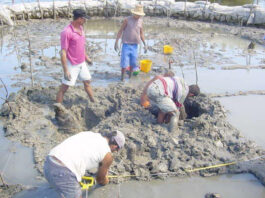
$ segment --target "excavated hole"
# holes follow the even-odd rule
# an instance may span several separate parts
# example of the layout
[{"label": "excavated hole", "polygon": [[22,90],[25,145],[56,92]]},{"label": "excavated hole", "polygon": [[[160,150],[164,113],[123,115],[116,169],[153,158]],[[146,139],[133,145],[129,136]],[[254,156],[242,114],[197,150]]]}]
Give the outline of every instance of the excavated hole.
[{"label": "excavated hole", "polygon": [[95,109],[97,108],[86,108],[85,113],[85,121],[87,129],[89,130],[98,125],[100,122],[108,117],[109,117],[118,110],[117,105],[117,104],[110,101],[109,100],[109,105],[105,106],[106,107],[99,109],[101,108]]},{"label": "excavated hole", "polygon": [[[207,110],[203,108],[199,102],[195,99],[186,99],[184,103],[185,110],[184,114],[182,110],[180,110],[180,119],[190,119],[194,117],[198,117],[203,114],[208,112],[207,111]],[[159,110],[157,107],[153,107],[149,109],[150,113],[151,113],[157,118]],[[186,116],[185,114],[186,111]]]},{"label": "excavated hole", "polygon": [[195,100],[197,99],[186,99],[184,103],[185,110],[187,115],[186,119],[190,119],[194,117],[198,117],[204,113],[208,112],[207,111],[207,110],[202,108],[201,104],[197,101]]}]

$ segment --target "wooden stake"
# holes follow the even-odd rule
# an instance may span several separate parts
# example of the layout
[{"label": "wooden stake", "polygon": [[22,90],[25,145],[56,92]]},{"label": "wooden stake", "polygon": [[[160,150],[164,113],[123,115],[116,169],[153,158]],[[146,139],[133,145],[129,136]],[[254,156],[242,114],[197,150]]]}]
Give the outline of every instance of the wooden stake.
[{"label": "wooden stake", "polygon": [[68,18],[71,18],[71,0],[69,0],[68,3]]},{"label": "wooden stake", "polygon": [[27,28],[28,43],[29,57],[30,64],[31,76],[31,82],[32,88],[34,86],[33,71],[33,69],[31,57],[31,43],[29,35],[29,32]]},{"label": "wooden stake", "polygon": [[194,49],[193,52],[193,54],[195,67],[196,77],[196,85],[198,85],[198,76],[197,67],[197,63]]},{"label": "wooden stake", "polygon": [[16,54],[17,56],[19,66],[21,66],[21,58],[19,54],[19,51],[17,47],[17,38],[16,40],[17,36],[16,38],[15,27],[13,30],[14,41]]},{"label": "wooden stake", "polygon": [[86,0],[83,1],[84,5],[85,11],[87,11],[86,2]]},{"label": "wooden stake", "polygon": [[39,12],[40,10],[41,15],[41,19],[43,19],[44,18],[42,8],[41,10],[40,0],[38,0]]},{"label": "wooden stake", "polygon": [[[9,107],[11,112],[13,112],[12,107],[10,105],[8,100],[9,94],[8,90],[5,84],[1,78],[0,79],[0,80],[5,90],[6,94],[5,98],[1,97],[0,98],[1,99],[4,101],[4,105],[6,102]],[[6,164],[3,170],[4,173],[4,170],[6,166]],[[6,163],[7,165],[8,160]]]},{"label": "wooden stake", "polygon": [[168,62],[170,71],[172,67],[171,66],[171,65],[174,61],[172,57],[169,57],[169,61]]},{"label": "wooden stake", "polygon": [[0,174],[0,178],[2,182],[5,187],[9,187],[8,186],[4,181],[3,176],[2,178],[2,174]]},{"label": "wooden stake", "polygon": [[54,21],[56,19],[56,15],[55,4],[55,0],[53,0],[53,13]]},{"label": "wooden stake", "polygon": [[3,51],[4,40],[3,37],[3,28],[1,28],[1,55]]},{"label": "wooden stake", "polygon": [[186,12],[187,0],[185,0],[184,13],[185,18],[186,16]]},{"label": "wooden stake", "polygon": [[185,78],[184,73],[182,67],[183,66],[180,66],[183,78],[184,80]]}]

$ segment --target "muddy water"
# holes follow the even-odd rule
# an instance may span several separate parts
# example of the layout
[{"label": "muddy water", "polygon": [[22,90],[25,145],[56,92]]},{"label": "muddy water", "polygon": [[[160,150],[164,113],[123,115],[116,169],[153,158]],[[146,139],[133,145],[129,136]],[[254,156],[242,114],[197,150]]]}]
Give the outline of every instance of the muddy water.
[{"label": "muddy water", "polygon": [[229,110],[228,116],[228,120],[237,128],[248,138],[253,140],[258,143],[258,144],[264,148],[265,148],[265,134],[264,136],[265,121],[264,114],[265,110],[265,106],[264,102],[265,100],[265,96],[258,96],[251,95],[247,96],[244,96],[230,97],[218,99],[224,106],[225,108]]},{"label": "muddy water", "polygon": [[1,158],[0,159],[0,172],[1,172],[5,182],[8,184],[22,184],[26,186],[34,186],[38,184],[39,182],[36,177],[38,176],[38,172],[37,171],[34,167],[33,158],[32,156],[33,152],[31,148],[28,148],[23,146],[18,143],[10,141],[6,138],[4,136],[2,128],[2,124],[0,120],[0,146],[1,144],[0,154]]},{"label": "muddy water", "polygon": [[[263,90],[265,86],[264,77],[265,69],[252,69],[248,66],[257,66],[265,64],[264,56],[265,52],[264,46],[257,44],[255,50],[250,54],[251,58],[250,62],[245,61],[248,54],[246,49],[250,41],[233,35],[228,36],[221,30],[209,29],[197,31],[199,26],[193,26],[186,24],[181,28],[170,25],[170,27],[151,24],[145,26],[147,43],[150,49],[147,54],[143,54],[143,49],[139,49],[140,59],[147,58],[153,60],[153,68],[157,71],[168,66],[167,62],[169,57],[161,54],[163,44],[172,44],[176,41],[181,44],[180,49],[176,48],[172,57],[180,61],[185,66],[181,67],[177,61],[172,66],[177,75],[183,76],[189,84],[196,82],[193,54],[189,53],[190,49],[183,44],[181,40],[197,43],[195,50],[198,69],[198,82],[203,92],[208,93],[234,93],[240,91]],[[184,197],[191,197],[198,193],[202,197],[207,192],[216,191],[227,197],[265,197],[264,188],[250,175],[235,175],[210,178],[171,179],[164,182],[160,181],[155,181],[148,183],[129,182],[121,185],[121,197],[136,196],[154,197],[163,196],[171,197],[179,193]],[[106,86],[110,83],[119,82],[120,69],[119,64],[120,58],[113,48],[115,35],[120,25],[120,21],[96,19],[88,22],[85,27],[87,40],[90,44],[91,53],[94,64],[90,69],[94,79],[93,86]],[[39,32],[36,27],[34,34],[41,34],[41,40],[36,41],[38,47],[33,49],[36,56],[33,56],[35,81],[43,86],[60,84],[61,68],[58,53],[59,46],[58,37],[60,31],[68,22],[49,24],[53,27],[57,27],[57,31],[52,34]],[[231,111],[228,119],[247,136],[257,141],[260,145],[264,145],[264,134],[257,132],[252,132],[252,126],[243,125],[242,123],[254,123],[256,131],[261,131],[264,126],[260,125],[263,121],[258,121],[256,116],[263,118],[261,109],[248,108],[249,117],[239,117],[245,114],[237,109],[240,103],[240,110],[244,110],[248,100],[252,100],[254,104],[261,103],[262,98],[257,95],[245,100],[234,97],[221,99],[226,108]],[[10,36],[5,36],[2,53],[0,55],[0,75],[6,84],[9,92],[14,92],[24,86],[30,86],[30,76],[28,70],[24,71],[20,68],[20,64],[14,49],[14,40],[10,40]],[[17,145],[16,148],[18,157],[10,158],[13,165],[5,169],[7,181],[29,185],[36,185],[38,181],[34,179],[37,175],[33,166],[31,149]],[[48,192],[48,197],[53,197],[55,193],[44,185],[40,188],[23,197],[39,197]],[[110,185],[103,189],[99,189],[92,193],[92,197],[103,197],[103,192],[109,192],[110,195],[115,196],[117,192],[117,186]],[[5,164],[9,157],[8,151],[9,144],[7,140],[0,136],[4,146],[0,148],[0,153],[4,153],[3,161],[0,160],[0,168],[4,168]],[[25,54],[27,50],[27,44],[20,39],[18,47],[22,56],[22,61],[28,66],[29,60]],[[154,72],[149,74],[143,74],[127,82],[132,84],[149,78],[155,74]],[[239,65],[246,68],[234,70],[223,70],[221,67],[234,66]],[[21,167],[30,167],[26,173],[22,175]],[[237,189],[243,187],[247,192],[240,194]],[[0,95],[4,98],[5,94],[2,86]],[[43,46],[43,40],[47,41],[48,46]],[[46,61],[40,60],[39,56],[44,56]],[[24,158],[19,157],[20,151]],[[165,193],[160,195],[160,191]]]},{"label": "muddy water", "polygon": [[[108,185],[104,187],[97,188],[93,190],[88,193],[89,197],[94,198],[103,198],[120,197],[133,198],[137,197],[148,198],[158,198],[162,197],[169,198],[175,197],[182,198],[192,198],[194,197],[203,198],[206,193],[219,193],[222,197],[247,198],[252,197],[259,198],[263,198],[265,195],[265,190],[255,177],[249,174],[241,174],[239,175],[227,175],[216,177],[206,178],[196,177],[179,179],[173,178],[168,179],[164,181],[158,180],[153,181],[149,182],[135,182],[137,181],[126,182],[119,185]],[[44,184],[40,187],[32,191],[25,191],[19,194],[14,198],[33,198],[37,197],[42,198],[47,197],[52,198],[56,198],[56,193],[46,184]],[[83,198],[87,194],[83,191]]]},{"label": "muddy water", "polygon": [[[219,177],[205,178],[201,178],[197,177],[182,179],[171,179],[164,181],[154,181],[149,183],[145,183],[129,182],[121,185],[120,193],[122,197],[130,198],[137,197],[142,197],[146,198],[153,197],[158,198],[162,197],[169,198],[175,197],[182,198],[204,197],[205,194],[209,192],[218,192],[224,197],[238,197],[245,198],[254,196],[255,197],[264,197],[265,193],[265,189],[261,187],[257,180],[251,175],[244,174],[242,175],[228,175]],[[106,192],[110,192],[110,194],[116,195],[112,191],[107,189]],[[100,196],[90,196],[93,197],[103,197],[102,194],[104,193],[97,193],[102,195]],[[245,190],[239,190],[241,191],[235,189],[247,189]],[[116,186],[116,193],[118,189]]]}]

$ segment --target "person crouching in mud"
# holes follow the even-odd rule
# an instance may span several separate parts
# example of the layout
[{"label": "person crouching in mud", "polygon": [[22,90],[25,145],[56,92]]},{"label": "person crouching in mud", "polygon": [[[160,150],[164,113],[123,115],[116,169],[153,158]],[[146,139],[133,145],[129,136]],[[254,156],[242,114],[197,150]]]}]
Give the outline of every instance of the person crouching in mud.
[{"label": "person crouching in mud", "polygon": [[103,134],[87,131],[85,132],[81,132],[75,135],[68,138],[51,150],[46,158],[44,166],[44,175],[47,180],[52,187],[58,192],[61,198],[82,198],[82,194],[81,187],[79,183],[87,170],[98,167],[96,179],[97,183],[102,185],[106,185],[109,181],[107,176],[109,167],[112,163],[113,159],[112,153],[119,150],[124,147],[125,142],[125,138],[122,132],[118,131]]},{"label": "person crouching in mud", "polygon": [[141,96],[141,105],[146,108],[150,105],[149,98],[153,104],[159,108],[158,116],[157,117],[157,121],[159,124],[166,123],[170,123],[169,128],[171,132],[178,130],[178,122],[181,108],[184,110],[183,104],[186,98],[195,96],[199,95],[200,91],[199,87],[196,85],[192,85],[188,86],[184,81],[184,79],[176,76],[174,76],[173,72],[168,72],[163,76],[156,76],[146,84],[146,85]]}]

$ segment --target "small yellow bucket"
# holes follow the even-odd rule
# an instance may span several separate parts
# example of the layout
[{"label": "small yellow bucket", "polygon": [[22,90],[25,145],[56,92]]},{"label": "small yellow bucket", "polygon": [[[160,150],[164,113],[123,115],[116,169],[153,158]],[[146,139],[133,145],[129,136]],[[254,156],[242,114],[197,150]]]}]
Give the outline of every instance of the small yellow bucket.
[{"label": "small yellow bucket", "polygon": [[146,60],[141,60],[140,63],[140,70],[146,73],[147,73],[151,70],[152,62],[151,60],[145,59]]},{"label": "small yellow bucket", "polygon": [[172,54],[173,52],[173,47],[169,45],[164,45],[164,54]]}]

